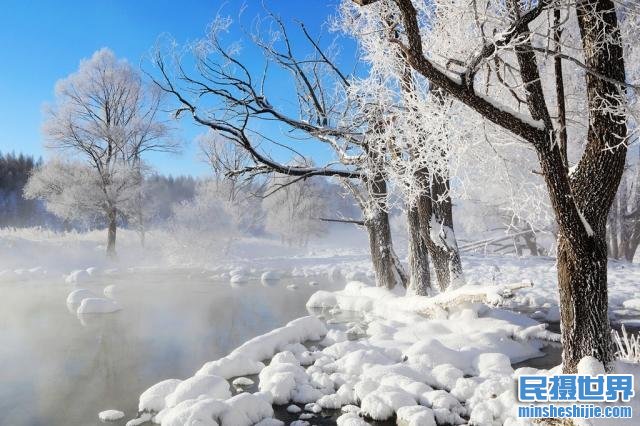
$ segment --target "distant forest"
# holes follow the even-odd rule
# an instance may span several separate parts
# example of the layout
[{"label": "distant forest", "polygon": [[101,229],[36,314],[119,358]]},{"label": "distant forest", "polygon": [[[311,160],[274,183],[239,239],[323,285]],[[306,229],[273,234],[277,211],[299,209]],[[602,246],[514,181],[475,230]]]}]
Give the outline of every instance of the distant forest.
[{"label": "distant forest", "polygon": [[[60,230],[85,230],[105,225],[100,223],[65,222],[46,210],[44,201],[35,199],[24,199],[23,194],[23,189],[32,171],[43,164],[43,160],[29,155],[10,153],[0,153],[0,227],[21,227],[40,226]],[[151,175],[147,180],[149,198],[154,200],[155,209],[153,221],[157,223],[165,221],[171,216],[173,206],[179,203],[190,200],[194,197],[197,180],[190,176],[175,176]]]}]

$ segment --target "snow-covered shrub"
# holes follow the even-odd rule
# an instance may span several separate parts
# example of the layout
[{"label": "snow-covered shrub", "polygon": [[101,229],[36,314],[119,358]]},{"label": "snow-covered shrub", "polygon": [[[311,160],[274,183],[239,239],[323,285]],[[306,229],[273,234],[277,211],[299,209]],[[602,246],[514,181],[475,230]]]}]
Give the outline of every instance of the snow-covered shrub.
[{"label": "snow-covered shrub", "polygon": [[640,363],[640,336],[628,334],[624,325],[622,325],[622,330],[619,334],[617,330],[613,330],[613,336],[616,347],[616,356],[620,359],[638,363]]},{"label": "snow-covered shrub", "polygon": [[317,181],[309,180],[295,180],[291,178],[273,179],[270,184],[263,202],[263,207],[266,212],[266,230],[271,233],[280,237],[283,242],[292,245],[306,245],[310,237],[323,235],[327,230],[326,224],[319,219],[325,217],[328,210],[323,189]]}]

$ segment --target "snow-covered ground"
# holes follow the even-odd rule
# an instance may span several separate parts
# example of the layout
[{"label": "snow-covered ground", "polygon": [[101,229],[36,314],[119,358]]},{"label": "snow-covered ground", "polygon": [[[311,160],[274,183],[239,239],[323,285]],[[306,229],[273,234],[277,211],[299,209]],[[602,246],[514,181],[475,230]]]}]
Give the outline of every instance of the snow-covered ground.
[{"label": "snow-covered ground", "polygon": [[[284,277],[322,277],[345,284],[337,293],[320,289],[306,303],[313,315],[299,319],[247,342],[224,357],[193,368],[193,377],[167,378],[140,395],[139,415],[127,424],[132,425],[149,420],[165,425],[277,425],[272,405],[284,405],[300,419],[296,426],[312,424],[319,414],[341,409],[338,425],[351,426],[396,418],[399,424],[426,426],[434,424],[473,424],[480,425],[525,424],[517,415],[514,379],[521,374],[551,374],[547,371],[524,367],[514,371],[512,364],[543,355],[543,344],[560,339],[539,321],[558,321],[555,259],[484,256],[463,257],[467,286],[457,292],[428,299],[373,287],[373,277],[363,237],[339,239],[351,242],[349,246],[335,244],[336,238],[313,242],[313,249],[295,249],[267,240],[253,239],[236,242],[228,258],[189,267],[240,287],[246,280],[263,278],[265,285]],[[6,232],[0,239],[0,281],[53,280],[77,288],[101,275],[135,268],[159,271],[185,266],[173,263],[158,249],[163,236],[152,237],[145,251],[137,247],[134,233],[121,232],[119,261],[101,260],[101,235],[46,235],[36,232]],[[640,281],[639,265],[613,262],[609,266],[611,320],[634,325],[640,317],[640,292],[633,287]],[[82,291],[69,296],[68,304],[104,309],[116,289],[111,288],[103,299]],[[237,393],[253,381],[257,382],[256,390]],[[634,371],[629,364],[618,362],[619,371]]]}]

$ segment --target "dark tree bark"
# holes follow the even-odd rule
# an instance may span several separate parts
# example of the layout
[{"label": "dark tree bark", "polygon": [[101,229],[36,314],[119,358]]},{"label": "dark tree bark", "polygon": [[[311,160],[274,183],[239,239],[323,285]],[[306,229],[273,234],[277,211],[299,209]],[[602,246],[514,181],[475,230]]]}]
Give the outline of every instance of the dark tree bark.
[{"label": "dark tree bark", "polygon": [[382,175],[377,175],[373,180],[364,182],[370,187],[368,191],[372,198],[370,207],[369,208],[370,212],[365,219],[365,223],[369,236],[370,249],[377,286],[393,289],[397,284],[406,287],[408,283],[408,278],[394,250],[393,245],[389,216],[386,209],[387,195],[387,187],[385,179]]},{"label": "dark tree bark", "polygon": [[440,291],[444,291],[451,287],[464,283],[464,279],[460,256],[454,232],[451,199],[448,193],[448,180],[437,176],[431,177],[424,172],[421,177],[427,192],[419,197],[417,204],[420,220],[420,229],[422,237],[428,249]]},{"label": "dark tree bark", "polygon": [[430,277],[428,249],[421,231],[421,222],[418,206],[410,206],[407,212],[408,232],[408,253],[409,275],[409,281],[408,290],[413,294],[423,296],[428,296],[431,292],[431,281]]},{"label": "dark tree bark", "polygon": [[117,222],[117,212],[115,208],[111,208],[107,213],[108,225],[107,253],[108,257],[114,258],[116,255],[116,244]]},{"label": "dark tree bark", "polygon": [[[606,219],[624,169],[627,147],[620,138],[627,134],[626,117],[603,108],[602,100],[607,98],[620,99],[621,87],[587,73],[586,82],[590,120],[586,150],[571,181],[571,187],[577,206],[593,231],[590,238],[579,238],[569,235],[572,231],[584,233],[573,229],[561,230],[559,237],[558,269],[563,337],[563,371],[571,373],[575,372],[577,364],[583,356],[594,356],[608,366],[613,359],[613,354],[608,317]],[[625,71],[621,39],[614,3],[610,0],[580,0],[576,6],[586,65],[597,72],[618,81],[625,81]],[[603,34],[607,34],[607,40],[603,40]]]}]

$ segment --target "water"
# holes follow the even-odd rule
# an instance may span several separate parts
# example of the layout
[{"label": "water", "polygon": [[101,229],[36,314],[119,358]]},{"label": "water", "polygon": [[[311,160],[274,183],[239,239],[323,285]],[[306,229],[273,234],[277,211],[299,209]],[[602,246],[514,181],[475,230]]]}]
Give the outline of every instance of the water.
[{"label": "water", "polygon": [[[136,416],[138,395],[155,382],[169,378],[183,379],[192,375],[203,363],[225,355],[248,339],[271,330],[307,313],[305,307],[306,300],[318,287],[307,286],[309,279],[284,279],[272,287],[265,287],[257,280],[235,289],[226,282],[215,282],[201,274],[188,271],[131,273],[106,277],[94,283],[81,286],[100,294],[105,285],[116,284],[119,291],[115,296],[124,309],[118,313],[86,316],[80,319],[66,308],[65,300],[72,287],[57,280],[51,282],[5,283],[0,286],[2,297],[0,314],[0,426],[46,426],[105,425],[98,420],[98,412],[108,409],[125,411],[126,419]],[[298,283],[298,290],[288,290],[285,285]],[[125,420],[109,424],[123,426]],[[330,284],[324,283],[318,288],[327,288]]]}]

